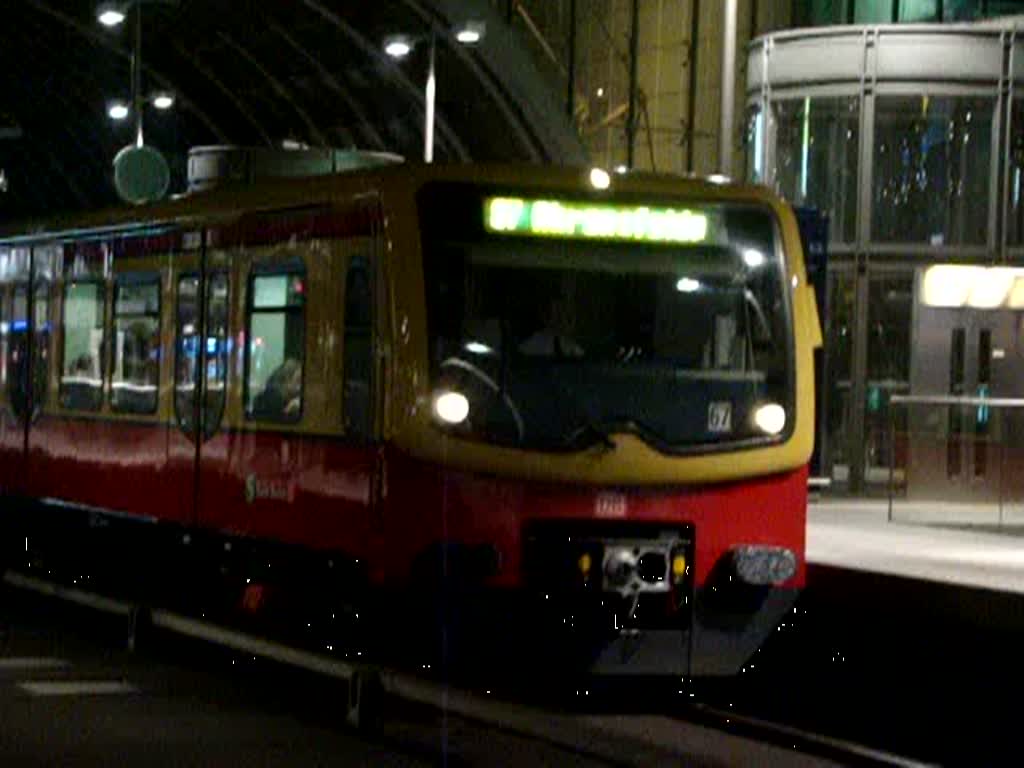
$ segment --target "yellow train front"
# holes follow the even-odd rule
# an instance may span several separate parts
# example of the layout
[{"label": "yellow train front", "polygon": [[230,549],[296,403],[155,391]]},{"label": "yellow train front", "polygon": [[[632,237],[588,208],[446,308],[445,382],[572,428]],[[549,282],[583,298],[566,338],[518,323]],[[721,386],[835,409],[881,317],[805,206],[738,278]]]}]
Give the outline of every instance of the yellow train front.
[{"label": "yellow train front", "polygon": [[793,213],[764,190],[678,178],[538,168],[392,166],[322,177],[214,189],[161,204],[41,226],[0,239],[0,550],[17,567],[143,600],[269,629],[283,623],[295,641],[327,653],[352,647],[352,630],[373,647],[458,662],[487,650],[527,653],[522,637],[534,643],[533,657],[601,674],[734,674],[787,612],[804,580],[806,477],[813,427],[812,350],[821,340]]},{"label": "yellow train front", "polygon": [[419,179],[414,199],[389,202],[416,209],[417,217],[394,216],[387,237],[397,254],[419,251],[420,258],[394,261],[394,341],[389,420],[392,431],[384,515],[394,518],[379,565],[381,577],[439,586],[447,652],[454,657],[490,642],[464,627],[485,626],[492,638],[531,636],[544,649],[572,649],[566,661],[598,674],[725,675],[736,673],[792,606],[805,577],[806,466],[813,442],[812,348],[821,343],[813,294],[807,283],[793,213],[763,190],[643,175],[605,177],[572,171],[483,174],[458,171]]}]

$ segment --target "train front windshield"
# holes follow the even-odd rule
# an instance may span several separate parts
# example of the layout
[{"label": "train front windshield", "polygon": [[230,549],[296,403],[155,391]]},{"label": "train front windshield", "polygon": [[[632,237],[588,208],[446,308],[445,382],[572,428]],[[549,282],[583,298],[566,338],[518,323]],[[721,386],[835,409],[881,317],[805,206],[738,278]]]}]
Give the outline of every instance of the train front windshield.
[{"label": "train front windshield", "polygon": [[503,198],[449,191],[421,198],[434,413],[438,422],[463,438],[542,451],[573,451],[599,444],[612,448],[611,434],[631,432],[664,453],[764,444],[785,438],[793,423],[792,333],[784,267],[772,212],[759,206],[718,204],[673,209]]}]

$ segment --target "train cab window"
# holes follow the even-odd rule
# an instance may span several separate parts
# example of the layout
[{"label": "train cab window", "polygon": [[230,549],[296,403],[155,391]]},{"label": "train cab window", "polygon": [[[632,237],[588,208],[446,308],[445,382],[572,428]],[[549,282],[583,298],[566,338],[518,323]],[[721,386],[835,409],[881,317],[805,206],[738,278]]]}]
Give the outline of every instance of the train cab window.
[{"label": "train cab window", "polygon": [[370,271],[365,258],[355,257],[348,268],[345,287],[344,348],[343,371],[343,409],[346,432],[357,438],[369,438],[372,428],[372,401],[371,396],[373,307]]},{"label": "train cab window", "polygon": [[134,413],[154,413],[157,407],[160,358],[160,281],[157,275],[123,275],[118,277],[115,289],[113,324],[113,356],[111,376],[111,408],[116,411]]},{"label": "train cab window", "polygon": [[60,391],[60,402],[63,407],[75,410],[97,411],[101,408],[103,368],[102,358],[104,319],[104,285],[98,282],[70,282],[65,285],[63,316],[63,342]]},{"label": "train cab window", "polygon": [[248,312],[248,340],[245,375],[245,413],[247,419],[283,422],[299,421],[302,411],[303,373],[305,338],[305,272],[299,267],[284,273],[255,273],[250,280]]}]

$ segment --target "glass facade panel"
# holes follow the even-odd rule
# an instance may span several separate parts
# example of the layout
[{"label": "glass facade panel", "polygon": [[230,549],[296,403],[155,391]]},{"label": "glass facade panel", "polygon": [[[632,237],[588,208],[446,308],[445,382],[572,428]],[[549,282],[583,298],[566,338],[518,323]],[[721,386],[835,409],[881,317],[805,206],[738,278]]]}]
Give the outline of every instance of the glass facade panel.
[{"label": "glass facade panel", "polygon": [[[910,390],[911,326],[913,302],[913,273],[893,275],[876,275],[871,277],[868,287],[868,308],[867,371],[865,413],[865,483],[888,484],[890,461],[897,468],[903,469],[906,460],[898,446],[891,445],[889,399],[893,394],[908,394]],[[896,423],[897,432],[906,433],[906,423]],[[905,409],[898,414],[905,420]]]},{"label": "glass facade panel", "polygon": [[852,0],[798,0],[794,5],[794,16],[797,26],[823,26],[847,23]]},{"label": "glass facade panel", "polygon": [[[1010,152],[1008,168],[1008,202],[1006,228],[1008,245],[1024,245],[1024,104],[1015,101],[1013,107],[1010,134]],[[1021,95],[1015,94],[1014,99],[1019,99]]]},{"label": "glass facade panel", "polygon": [[896,0],[855,0],[854,5],[853,22],[859,24],[890,23],[896,20]]},{"label": "glass facade panel", "polygon": [[903,22],[933,22],[939,20],[940,8],[941,4],[939,0],[900,0],[898,7],[898,21]]},{"label": "glass facade panel", "polygon": [[774,102],[772,107],[777,127],[775,180],[779,192],[795,205],[816,207],[829,215],[831,240],[839,242],[852,242],[855,238],[859,128],[858,96],[807,98]]},{"label": "glass facade panel", "polygon": [[827,428],[828,454],[825,459],[826,467],[835,482],[845,482],[848,478],[850,460],[849,455],[849,433],[852,384],[852,353],[855,330],[854,318],[855,304],[855,276],[853,272],[834,272],[830,277],[828,311],[825,320],[827,367],[827,411],[825,416]]},{"label": "glass facade panel", "polygon": [[745,179],[752,183],[764,183],[765,178],[764,157],[764,118],[761,106],[757,104],[748,107],[745,121],[744,144],[746,154]]},{"label": "glass facade panel", "polygon": [[921,243],[935,245],[966,244],[984,245],[987,240],[992,123],[995,101],[985,97],[915,96],[878,96],[876,103],[872,239],[878,242]]}]

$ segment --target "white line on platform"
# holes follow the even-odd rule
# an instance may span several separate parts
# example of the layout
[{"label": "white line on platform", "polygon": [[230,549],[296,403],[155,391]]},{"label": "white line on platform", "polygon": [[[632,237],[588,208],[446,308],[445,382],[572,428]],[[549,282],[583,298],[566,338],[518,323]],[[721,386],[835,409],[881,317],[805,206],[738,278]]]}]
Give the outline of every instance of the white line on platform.
[{"label": "white line on platform", "polygon": [[62,659],[50,657],[0,657],[0,671],[14,670],[18,671],[40,669],[46,669],[65,668],[70,666],[69,662]]},{"label": "white line on platform", "polygon": [[18,687],[30,694],[36,696],[75,696],[124,694],[135,693],[138,689],[127,683],[119,681],[35,681],[18,683]]}]

